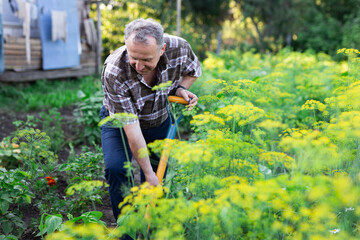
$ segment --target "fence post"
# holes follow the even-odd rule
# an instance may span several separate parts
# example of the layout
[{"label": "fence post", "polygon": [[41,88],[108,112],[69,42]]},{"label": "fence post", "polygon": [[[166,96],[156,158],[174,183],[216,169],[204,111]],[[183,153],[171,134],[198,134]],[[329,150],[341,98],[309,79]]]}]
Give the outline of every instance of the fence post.
[{"label": "fence post", "polygon": [[177,0],[177,36],[180,36],[181,28],[181,0]]},{"label": "fence post", "polygon": [[100,1],[98,1],[96,2],[97,6],[97,31],[98,35],[96,53],[97,60],[96,63],[96,72],[97,74],[101,74],[101,62],[102,44],[102,40],[101,23],[101,18]]}]

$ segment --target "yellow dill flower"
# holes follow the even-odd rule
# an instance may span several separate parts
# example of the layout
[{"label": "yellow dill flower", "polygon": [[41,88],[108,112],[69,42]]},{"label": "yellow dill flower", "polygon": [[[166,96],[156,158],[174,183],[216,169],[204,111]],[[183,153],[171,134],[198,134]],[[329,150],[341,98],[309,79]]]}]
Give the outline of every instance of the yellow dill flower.
[{"label": "yellow dill flower", "polygon": [[358,202],[358,198],[359,192],[354,190],[353,184],[351,178],[348,176],[342,176],[332,179],[332,180],[337,196],[339,196],[339,199],[344,206],[353,206]]},{"label": "yellow dill flower", "polygon": [[337,54],[344,53],[344,54],[350,56],[348,55],[360,54],[360,51],[356,49],[352,48],[341,48],[343,49],[338,49]]},{"label": "yellow dill flower", "polygon": [[138,117],[136,115],[129,113],[115,113],[101,120],[98,125],[101,126],[108,124],[112,127],[122,127],[122,126],[127,124],[131,124],[137,121]]},{"label": "yellow dill flower", "polygon": [[203,104],[210,103],[214,103],[219,101],[219,98],[217,96],[211,95],[206,95],[199,97],[198,102]]},{"label": "yellow dill flower", "polygon": [[308,191],[307,195],[310,201],[317,201],[323,199],[328,195],[330,190],[327,186],[322,185],[320,186],[314,186]]},{"label": "yellow dill flower", "polygon": [[221,79],[211,79],[206,81],[205,81],[202,86],[203,87],[208,87],[210,85],[215,85],[222,84],[226,83],[226,81]]},{"label": "yellow dill flower", "polygon": [[266,153],[261,153],[259,156],[259,161],[261,162],[265,162],[269,164],[271,166],[275,165],[277,163],[283,163],[285,167],[289,169],[293,167],[295,164],[295,162],[293,158],[289,156],[284,153],[280,152],[264,152]]},{"label": "yellow dill flower", "polygon": [[336,219],[336,215],[333,212],[330,206],[326,203],[322,203],[317,206],[315,206],[310,217],[310,222],[314,224],[320,223],[322,222],[326,222],[330,223],[330,222],[335,220]]},{"label": "yellow dill flower", "polygon": [[211,55],[203,61],[203,63],[204,67],[211,70],[216,69],[225,69],[225,64],[224,59],[216,57]]},{"label": "yellow dill flower", "polygon": [[97,188],[100,188],[108,185],[104,182],[99,180],[94,180],[92,181],[83,181],[79,183],[75,184],[71,186],[66,190],[66,194],[69,196],[73,195],[76,191],[80,191],[90,192]]},{"label": "yellow dill flower", "polygon": [[149,148],[144,147],[146,148],[140,148],[138,151],[138,155],[140,158],[144,158],[150,155],[150,153],[148,149]]},{"label": "yellow dill flower", "polygon": [[284,151],[292,153],[296,155],[297,162],[297,166],[301,169],[309,171],[318,171],[327,167],[339,166],[341,160],[340,155],[338,151],[338,146],[333,143],[330,139],[321,132],[317,130],[299,130],[299,131],[291,133],[291,135],[282,137],[280,141],[279,145]]},{"label": "yellow dill flower", "polygon": [[223,119],[219,117],[209,113],[210,112],[206,112],[203,114],[199,114],[194,116],[192,120],[191,119],[190,124],[192,124],[196,126],[200,126],[209,124],[211,122],[216,123],[221,125],[225,125],[225,123]]},{"label": "yellow dill flower", "polygon": [[332,120],[327,129],[326,128],[326,133],[331,137],[338,140],[347,142],[351,142],[356,139],[360,139],[360,111],[351,111],[349,112],[345,112],[341,113],[339,117]]},{"label": "yellow dill flower", "polygon": [[237,80],[233,82],[235,86],[236,85],[240,87],[246,88],[248,87],[252,87],[257,84],[257,83],[251,80],[247,79],[240,79],[242,80]]},{"label": "yellow dill flower", "polygon": [[275,121],[270,119],[267,119],[257,124],[257,126],[265,129],[269,131],[276,129],[284,129],[289,125],[285,124],[284,124],[279,121]]},{"label": "yellow dill flower", "polygon": [[168,87],[171,86],[172,82],[173,81],[167,81],[169,82],[162,83],[153,87],[152,86],[152,91],[160,90],[164,90]]},{"label": "yellow dill flower", "polygon": [[272,230],[276,231],[280,231],[283,227],[283,225],[280,221],[276,220],[272,223],[271,227],[272,229]]},{"label": "yellow dill flower", "polygon": [[234,119],[238,124],[238,125],[242,126],[246,124],[252,123],[259,119],[260,119],[265,116],[265,111],[259,108],[253,106],[253,104],[247,101],[246,105],[240,105],[236,104],[232,105],[229,105],[217,111],[217,114],[220,114],[225,116],[225,121],[230,121]]},{"label": "yellow dill flower", "polygon": [[225,186],[230,186],[234,184],[242,183],[246,183],[248,182],[247,178],[243,177],[235,176],[228,176],[230,177],[223,178],[221,181],[227,185]]},{"label": "yellow dill flower", "polygon": [[310,209],[305,207],[301,207],[299,211],[300,215],[304,217],[304,218],[308,218],[311,214],[311,210]]},{"label": "yellow dill flower", "polygon": [[67,233],[64,231],[58,231],[60,232],[55,232],[51,234],[47,235],[45,239],[48,240],[65,240],[63,239],[70,240],[76,240],[77,238],[73,237],[71,233]]},{"label": "yellow dill flower", "polygon": [[194,163],[202,161],[205,162],[209,162],[212,158],[212,154],[208,151],[204,149],[201,147],[193,147],[195,148],[188,149],[181,154],[176,154],[176,157],[174,154],[174,158],[175,156],[179,162],[184,164],[193,162]]},{"label": "yellow dill flower", "polygon": [[314,110],[316,109],[322,112],[323,110],[324,112],[325,107],[326,106],[322,103],[316,100],[308,100],[301,106],[301,110]]},{"label": "yellow dill flower", "polygon": [[336,178],[337,177],[343,177],[348,176],[348,173],[341,169],[336,169],[331,171],[333,176]]}]

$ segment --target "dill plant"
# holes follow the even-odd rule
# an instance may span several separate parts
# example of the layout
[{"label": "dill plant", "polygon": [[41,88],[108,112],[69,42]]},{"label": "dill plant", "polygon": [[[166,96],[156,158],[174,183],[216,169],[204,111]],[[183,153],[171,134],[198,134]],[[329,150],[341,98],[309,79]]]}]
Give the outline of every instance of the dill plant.
[{"label": "dill plant", "polygon": [[[125,198],[116,233],[119,237],[127,234],[135,238],[176,239],[359,239],[358,223],[360,218],[359,179],[358,167],[359,161],[359,99],[358,95],[359,79],[350,72],[351,77],[341,75],[341,67],[326,55],[283,51],[276,55],[263,57],[252,53],[241,54],[231,51],[218,56],[212,54],[204,64],[207,79],[199,79],[199,84],[208,82],[210,87],[199,99],[200,111],[191,121],[194,131],[191,141],[173,140],[167,143],[172,145],[169,174],[172,178],[167,180],[163,188],[144,185],[131,189],[131,194]],[[148,146],[155,152],[161,153],[164,141],[156,141]],[[148,208],[151,218],[143,218]]]}]

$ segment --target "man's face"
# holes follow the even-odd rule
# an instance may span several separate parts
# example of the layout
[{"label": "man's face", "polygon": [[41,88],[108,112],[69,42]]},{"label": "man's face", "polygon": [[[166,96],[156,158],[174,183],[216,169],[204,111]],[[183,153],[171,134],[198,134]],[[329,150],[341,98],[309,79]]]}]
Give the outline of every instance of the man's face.
[{"label": "man's face", "polygon": [[166,45],[159,49],[155,38],[150,36],[149,35],[147,44],[135,42],[133,40],[133,35],[130,35],[127,40],[126,44],[130,65],[140,74],[144,76],[152,72],[156,67],[160,58],[164,52]]}]

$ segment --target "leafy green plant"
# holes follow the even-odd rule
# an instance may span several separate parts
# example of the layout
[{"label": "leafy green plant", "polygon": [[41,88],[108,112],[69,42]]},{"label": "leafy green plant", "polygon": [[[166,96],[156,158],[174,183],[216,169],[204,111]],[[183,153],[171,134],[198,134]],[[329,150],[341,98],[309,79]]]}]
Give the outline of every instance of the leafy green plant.
[{"label": "leafy green plant", "polygon": [[60,230],[61,232],[62,220],[62,215],[60,214],[50,215],[46,214],[42,214],[41,216],[39,228],[40,231],[38,235],[39,237],[40,235],[43,240],[44,238],[43,234],[50,234],[56,231],[56,230]]},{"label": "leafy green plant", "polygon": [[37,178],[45,175],[45,174],[49,175],[53,172],[56,167],[57,159],[57,155],[50,150],[51,146],[50,138],[46,133],[41,131],[37,129],[30,128],[17,131],[11,141],[15,144],[19,145],[19,154],[17,155],[17,159],[21,164],[22,168],[30,173],[31,178],[36,181]]},{"label": "leafy green plant", "polygon": [[98,124],[100,120],[100,116],[99,112],[102,105],[103,95],[102,91],[98,91],[92,95],[88,97],[86,95],[82,94],[84,96],[78,104],[77,102],[77,107],[74,112],[74,116],[76,117],[76,121],[79,126],[79,139],[86,143],[98,143],[100,140],[100,129],[98,128]]},{"label": "leafy green plant", "polygon": [[0,166],[1,166],[7,169],[14,169],[18,167],[20,163],[18,160],[19,155],[21,151],[18,144],[12,143],[11,142],[11,137],[6,137],[1,141],[0,150]]},{"label": "leafy green plant", "polygon": [[[36,236],[41,236],[42,239],[44,239],[44,234],[48,235],[45,239],[59,239],[56,237],[64,237],[65,233],[71,228],[76,226],[75,224],[81,223],[86,225],[89,224],[96,224],[101,225],[103,229],[107,225],[102,221],[100,219],[103,214],[97,211],[89,211],[91,212],[86,212],[77,217],[73,217],[71,214],[67,214],[68,220],[69,221],[63,222],[63,218],[61,214],[56,214],[52,215],[46,214],[42,214],[41,218],[41,222],[39,227],[40,233]],[[57,233],[57,232],[65,231],[62,233]],[[94,233],[95,237],[98,233]]]},{"label": "leafy green plant", "polygon": [[46,236],[46,240],[51,240],[74,239],[90,240],[93,239],[106,239],[110,240],[114,239],[118,239],[116,236],[116,230],[110,229],[111,228],[106,228],[106,224],[100,220],[103,214],[97,211],[89,211],[91,212],[86,212],[82,214],[78,217],[73,217],[72,215],[68,215],[68,221],[62,223],[60,227],[61,231],[55,232]]},{"label": "leafy green plant", "polygon": [[95,203],[103,204],[101,200],[103,195],[107,192],[105,187],[108,185],[104,181],[96,180],[90,180],[88,181],[84,180],[70,185],[69,185],[66,191],[67,196],[67,200],[71,202],[69,211],[75,213],[81,212],[84,209],[88,209],[92,205],[94,212],[96,209]]},{"label": "leafy green plant", "polygon": [[26,184],[30,177],[28,173],[18,170],[7,170],[3,168],[0,168],[0,187],[1,191],[0,200],[0,213],[1,211],[0,223],[1,227],[0,234],[4,234],[7,235],[12,234],[20,237],[22,233],[26,228],[26,225],[21,218],[22,214],[20,210],[20,206],[23,206],[31,203],[31,199],[35,196],[34,195]]},{"label": "leafy green plant", "polygon": [[56,153],[60,151],[64,145],[64,132],[62,129],[62,122],[63,118],[61,116],[60,112],[55,108],[48,110],[48,113],[44,112],[39,113],[41,119],[37,119],[37,123],[41,123],[42,127],[42,131],[47,133],[51,140],[51,149]]},{"label": "leafy green plant", "polygon": [[[70,155],[67,161],[59,166],[59,171],[65,171],[68,177],[68,183],[76,183],[80,182],[84,180],[96,180],[103,179],[103,157],[101,149],[98,146],[94,145],[95,149],[91,152],[87,147],[84,152],[83,152],[78,155],[73,155],[75,156]],[[86,169],[86,171],[83,170]]]}]

